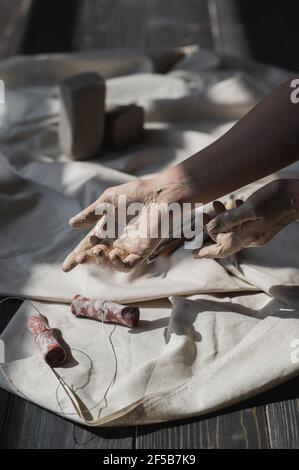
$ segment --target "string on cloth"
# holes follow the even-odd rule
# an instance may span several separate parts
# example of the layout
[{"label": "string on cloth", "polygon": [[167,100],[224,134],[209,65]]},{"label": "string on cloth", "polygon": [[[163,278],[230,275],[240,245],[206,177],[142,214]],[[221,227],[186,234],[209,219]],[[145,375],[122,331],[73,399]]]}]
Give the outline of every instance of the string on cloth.
[{"label": "string on cloth", "polygon": [[[56,391],[56,400],[59,407],[63,416],[78,415],[78,413],[81,417],[81,410],[78,410],[76,405],[73,400],[68,391],[69,388],[75,395],[79,389],[84,389],[88,385],[93,365],[91,358],[84,352],[75,348],[70,348],[71,351],[78,351],[90,360],[90,367],[88,373],[88,380],[81,386],[76,387],[72,385],[69,387],[62,376],[59,375],[56,370],[49,366],[51,368],[58,380],[58,385]],[[101,321],[105,334],[108,339],[114,358],[114,373],[106,389],[102,398],[93,406],[84,410],[86,412],[90,412],[99,406],[104,400],[104,406],[100,408],[98,415],[98,419],[100,418],[102,411],[108,406],[107,396],[111,388],[114,384],[116,380],[118,371],[118,362],[115,347],[112,340],[112,336],[116,329],[116,324],[109,334],[106,328],[105,323],[107,312],[101,311]],[[70,399],[77,412],[64,412],[59,399],[58,392],[61,385]],[[9,300],[18,300],[25,301],[31,305],[41,316],[42,314],[36,305],[28,299],[17,296],[10,296],[1,300],[0,303],[1,304]]]}]

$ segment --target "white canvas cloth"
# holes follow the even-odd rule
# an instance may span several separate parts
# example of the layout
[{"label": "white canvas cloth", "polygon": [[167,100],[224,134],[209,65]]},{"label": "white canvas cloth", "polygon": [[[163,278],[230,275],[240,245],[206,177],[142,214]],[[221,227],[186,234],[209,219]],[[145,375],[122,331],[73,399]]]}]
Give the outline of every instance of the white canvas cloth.
[{"label": "white canvas cloth", "polygon": [[[68,225],[69,218],[97,198],[105,188],[152,174],[187,157],[210,143],[232,125],[270,90],[290,76],[284,71],[200,50],[183,60],[167,75],[154,74],[148,57],[134,54],[46,56],[10,59],[0,65],[0,76],[6,84],[6,103],[0,106],[0,293],[33,299],[50,324],[60,332],[71,355],[65,367],[53,370],[42,361],[30,333],[25,329],[26,318],[33,309],[26,301],[1,335],[6,344],[6,362],[1,367],[1,386],[65,417],[96,426],[159,422],[196,415],[221,408],[267,389],[299,372],[292,345],[299,336],[299,287],[298,222],[287,228],[266,247],[244,251],[233,258],[219,263],[214,260],[193,260],[191,252],[183,248],[175,252],[168,261],[158,259],[150,265],[143,265],[128,275],[93,266],[80,266],[67,275],[61,271],[61,261],[83,236],[82,231],[71,231]],[[57,135],[59,109],[58,82],[63,77],[84,70],[95,70],[107,77],[107,104],[140,103],[146,110],[146,136],[143,143],[122,154],[103,154],[99,159],[88,162],[73,162],[60,153]],[[76,294],[129,303],[141,303],[141,325],[133,330],[76,318],[70,313],[69,301]],[[298,164],[283,171],[290,177],[299,177]],[[261,182],[238,191],[239,195],[246,194],[259,186]]]}]

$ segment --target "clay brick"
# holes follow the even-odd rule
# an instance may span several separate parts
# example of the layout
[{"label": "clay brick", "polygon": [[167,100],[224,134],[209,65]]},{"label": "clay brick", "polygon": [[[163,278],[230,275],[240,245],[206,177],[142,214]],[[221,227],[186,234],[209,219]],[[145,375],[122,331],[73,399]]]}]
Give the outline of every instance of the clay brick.
[{"label": "clay brick", "polygon": [[121,150],[134,145],[137,144],[142,137],[143,133],[144,112],[142,107],[135,105],[122,105],[124,106],[119,106],[110,110],[106,113],[105,132],[105,146],[111,150]]},{"label": "clay brick", "polygon": [[60,86],[61,110],[60,116],[59,135],[61,148],[64,153],[74,160],[83,160],[95,157],[99,154],[103,142],[105,118],[105,83],[102,77],[95,73],[84,73],[63,79]]}]

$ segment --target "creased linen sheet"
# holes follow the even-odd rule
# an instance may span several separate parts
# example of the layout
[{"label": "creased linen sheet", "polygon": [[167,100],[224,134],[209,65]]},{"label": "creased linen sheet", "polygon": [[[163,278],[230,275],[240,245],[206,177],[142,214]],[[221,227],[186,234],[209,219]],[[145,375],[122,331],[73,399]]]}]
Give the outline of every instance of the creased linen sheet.
[{"label": "creased linen sheet", "polygon": [[[205,413],[236,402],[260,392],[298,373],[299,367],[293,347],[299,337],[298,298],[299,275],[298,222],[290,226],[264,248],[246,250],[229,260],[193,260],[191,252],[182,247],[167,260],[158,259],[150,265],[142,265],[128,275],[95,266],[77,268],[67,275],[61,271],[61,261],[83,236],[83,231],[72,231],[67,224],[69,218],[97,198],[105,188],[152,174],[184,159],[215,140],[256,104],[266,93],[289,77],[285,71],[199,50],[178,63],[172,72],[165,75],[154,74],[150,59],[139,54],[46,55],[28,58],[14,58],[0,64],[0,77],[6,84],[6,101],[0,108],[0,293],[34,299],[37,306],[62,337],[68,349],[69,359],[65,367],[52,370],[41,359],[32,338],[25,328],[26,317],[32,310],[31,303],[25,302],[1,336],[6,346],[6,362],[1,367],[1,386],[63,416],[92,426],[141,424],[171,420]],[[146,109],[146,136],[141,144],[123,153],[104,154],[89,162],[73,162],[60,152],[58,141],[58,118],[59,114],[58,83],[62,77],[85,70],[98,71],[107,78],[107,104],[138,103]],[[141,303],[141,322],[136,331],[72,317],[68,302],[76,294],[123,302]],[[283,171],[289,177],[299,177],[299,166],[295,164]],[[240,196],[248,194],[265,182],[265,180],[236,192]],[[111,335],[115,354],[106,334]]]},{"label": "creased linen sheet", "polygon": [[141,305],[141,322],[137,328],[129,331],[125,328],[74,317],[70,312],[70,306],[58,304],[35,304],[46,317],[66,346],[68,357],[65,367],[50,369],[37,352],[33,336],[26,330],[26,319],[33,309],[26,301],[1,336],[6,345],[6,363],[2,365],[1,386],[66,418],[92,426],[110,426],[154,423],[183,418],[210,412],[249,397],[285,380],[298,373],[299,352],[291,348],[292,344],[299,336],[298,311],[287,309],[277,301],[272,300],[265,294],[251,294],[232,298],[200,295],[190,299],[171,297],[172,308],[165,302],[157,301]]}]

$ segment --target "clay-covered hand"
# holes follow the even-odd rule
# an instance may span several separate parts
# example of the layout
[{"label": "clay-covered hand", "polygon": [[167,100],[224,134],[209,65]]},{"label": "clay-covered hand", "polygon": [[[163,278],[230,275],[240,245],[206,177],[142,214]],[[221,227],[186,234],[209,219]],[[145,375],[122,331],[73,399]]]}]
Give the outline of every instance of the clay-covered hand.
[{"label": "clay-covered hand", "polygon": [[210,235],[214,243],[193,252],[194,258],[225,258],[247,247],[257,247],[263,245],[269,241],[286,226],[298,218],[298,204],[299,180],[276,180],[266,185],[255,192],[244,202],[240,200],[236,201],[236,208],[230,210],[226,210],[224,205],[218,201],[214,201],[214,208],[217,215],[211,219],[205,213],[205,218],[204,223],[206,232]]},{"label": "clay-covered hand", "polygon": [[[153,229],[157,219],[151,207],[153,202],[167,201],[176,195],[176,189],[170,185],[158,190],[150,180],[136,180],[121,185],[106,189],[102,195],[91,205],[70,220],[70,225],[74,228],[84,228],[93,227],[73,251],[68,255],[63,264],[63,270],[68,273],[79,264],[90,263],[95,263],[103,267],[111,267],[123,272],[128,272],[145,259],[152,253],[160,242],[159,238],[150,236],[149,229]],[[115,233],[110,239],[103,235],[103,230],[107,228],[107,214],[106,209],[112,209],[115,216],[114,220],[118,221],[117,215],[120,210],[120,196],[125,196],[126,207],[133,203],[143,203],[135,216],[131,213],[131,218],[125,220],[124,227],[120,233],[117,223]]]}]

